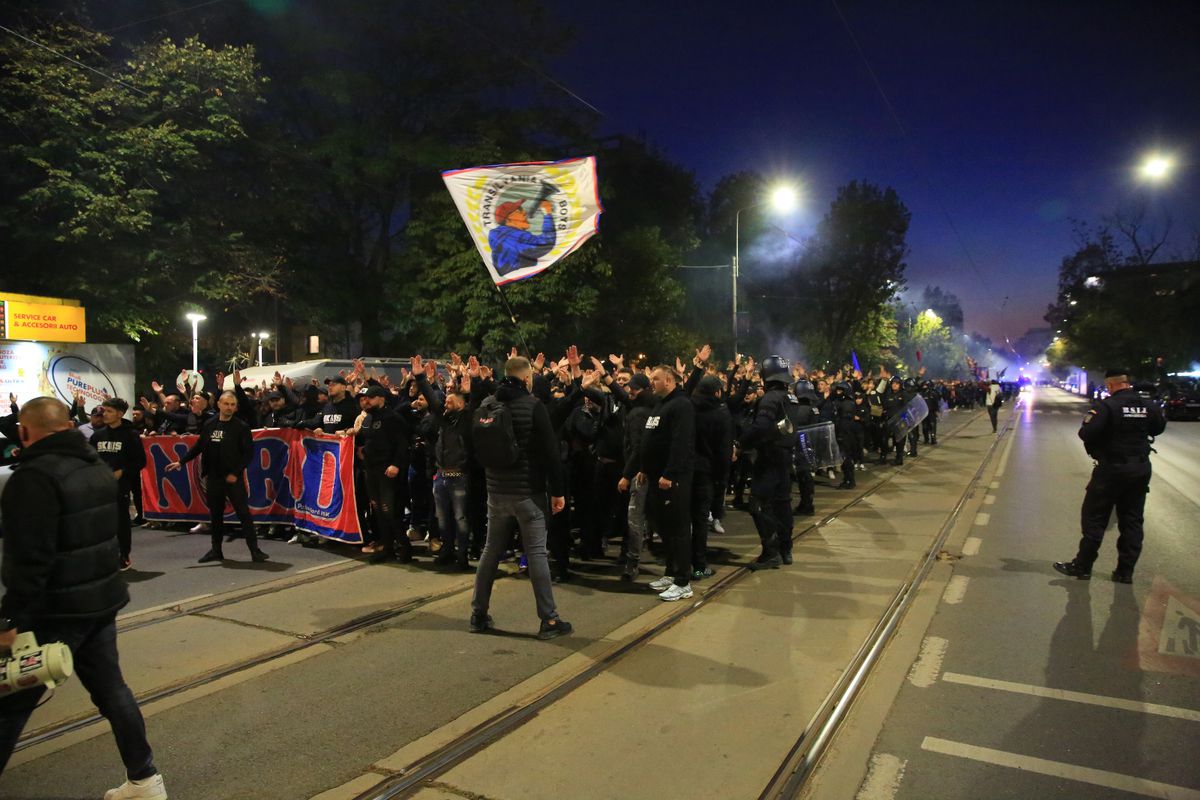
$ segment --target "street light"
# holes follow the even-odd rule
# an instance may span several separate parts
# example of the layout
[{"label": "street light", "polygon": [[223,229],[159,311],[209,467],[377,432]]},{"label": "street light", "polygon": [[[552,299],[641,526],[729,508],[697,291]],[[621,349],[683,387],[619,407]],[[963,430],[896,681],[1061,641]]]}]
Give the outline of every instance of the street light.
[{"label": "street light", "polygon": [[206,316],[202,313],[190,312],[185,316],[192,324],[192,343],[193,365],[192,369],[193,373],[198,372],[198,326],[200,322],[206,320]]},{"label": "street light", "polygon": [[269,338],[269,332],[261,332],[254,334],[257,338],[258,350],[258,366],[263,367],[263,340]]},{"label": "street light", "polygon": [[1152,182],[1161,182],[1168,177],[1174,165],[1173,160],[1169,156],[1161,154],[1152,154],[1146,157],[1139,169],[1140,176],[1144,180]]},{"label": "street light", "polygon": [[797,203],[797,194],[793,187],[786,185],[780,185],[772,190],[768,200],[757,203],[738,209],[735,214],[735,252],[732,267],[732,326],[734,355],[736,360],[738,352],[738,338],[737,286],[740,264],[740,213],[769,204],[777,213],[786,213],[794,208]]}]

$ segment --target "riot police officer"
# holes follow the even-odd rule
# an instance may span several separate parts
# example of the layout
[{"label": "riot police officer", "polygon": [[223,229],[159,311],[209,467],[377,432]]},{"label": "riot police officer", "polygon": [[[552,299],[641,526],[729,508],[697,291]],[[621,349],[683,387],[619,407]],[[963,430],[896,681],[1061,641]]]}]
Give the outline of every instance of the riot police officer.
[{"label": "riot police officer", "polygon": [[798,417],[799,403],[789,390],[791,365],[788,359],[772,354],[763,360],[761,370],[765,393],[757,402],[751,422],[739,439],[739,450],[756,450],[751,487],[752,495],[750,511],[761,541],[762,554],[748,566],[753,570],[778,568],[782,564],[792,564],[791,546],[792,518],[790,505],[791,465],[793,458],[795,421]]},{"label": "riot police officer", "polygon": [[[793,513],[797,516],[810,516],[815,513],[814,502],[814,493],[813,465],[809,463],[808,456],[802,447],[795,447],[793,463],[796,481],[800,496],[799,502]],[[816,407],[820,402],[813,384],[806,379],[800,379],[793,386],[798,405],[794,422],[797,429],[816,424],[819,420]]]},{"label": "riot police officer", "polygon": [[1096,462],[1085,495],[1081,511],[1082,536],[1077,554],[1072,561],[1053,563],[1054,569],[1063,574],[1085,580],[1090,579],[1092,566],[1098,556],[1108,522],[1115,506],[1120,536],[1117,542],[1118,562],[1111,579],[1120,583],[1132,583],[1133,572],[1142,547],[1144,505],[1151,475],[1150,455],[1152,438],[1162,433],[1167,422],[1157,401],[1136,392],[1130,384],[1127,369],[1109,369],[1104,380],[1110,396],[1095,403],[1084,419],[1078,434],[1088,453]]}]

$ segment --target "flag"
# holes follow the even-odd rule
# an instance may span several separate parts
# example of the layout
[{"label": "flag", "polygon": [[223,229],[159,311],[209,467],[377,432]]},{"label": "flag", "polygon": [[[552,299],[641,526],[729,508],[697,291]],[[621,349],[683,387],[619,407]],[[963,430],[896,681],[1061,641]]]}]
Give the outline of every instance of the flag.
[{"label": "flag", "polygon": [[576,249],[597,232],[602,208],[599,200],[595,157],[589,156],[552,162],[532,162],[486,166],[445,171],[442,177],[495,284],[502,285],[537,275]]},{"label": "flag", "polygon": [[920,350],[916,350],[916,359],[918,363],[920,363],[922,359],[922,355]]},{"label": "flag", "polygon": [[852,365],[855,371],[861,372],[861,368],[856,352],[852,350]]}]

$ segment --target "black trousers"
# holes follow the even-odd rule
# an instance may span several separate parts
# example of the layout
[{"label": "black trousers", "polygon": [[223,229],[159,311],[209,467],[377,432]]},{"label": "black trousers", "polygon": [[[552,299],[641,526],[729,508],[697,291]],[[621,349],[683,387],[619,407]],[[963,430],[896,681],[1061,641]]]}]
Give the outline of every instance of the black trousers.
[{"label": "black trousers", "polygon": [[998,416],[999,406],[993,405],[989,405],[987,409],[993,432],[997,432],[998,422]]},{"label": "black trousers", "polygon": [[[147,739],[143,716],[120,670],[116,641],[117,636],[115,614],[99,620],[57,620],[35,625],[34,632],[39,643],[62,641],[71,651],[76,675],[98,710],[109,722],[128,777],[133,780],[146,779],[156,774],[152,751]],[[45,687],[36,687],[0,698],[0,774],[5,767],[25,725],[45,691]]]},{"label": "black trousers", "polygon": [[142,518],[144,514],[141,479],[141,472],[140,470],[132,474],[129,486],[133,504],[138,518]]},{"label": "black trousers", "polygon": [[385,468],[367,468],[365,475],[368,494],[371,505],[375,535],[375,544],[386,552],[394,553],[398,547],[403,552],[411,552],[411,544],[406,533],[399,530],[400,522],[399,514],[402,513],[406,493],[403,489],[407,486],[406,468],[402,467],[399,474],[392,478],[386,477]]},{"label": "black trousers", "polygon": [[797,465],[795,471],[796,481],[800,496],[799,509],[805,511],[812,511],[815,487],[811,469],[804,465]]},{"label": "black trousers", "polygon": [[[246,484],[244,475],[238,475],[236,482],[228,483],[225,475],[209,475],[206,479],[206,495],[210,513],[212,550],[221,552],[224,533],[224,512],[226,501],[230,503],[238,519],[249,550],[252,552],[258,550],[255,528],[248,504]],[[124,515],[128,521],[127,510]]]},{"label": "black trousers", "polygon": [[715,492],[715,485],[711,476],[707,473],[693,473],[691,507],[691,566],[694,571],[704,570],[707,565],[707,544],[709,528],[709,515],[712,509]]},{"label": "black trousers", "polygon": [[1150,462],[1119,465],[1098,465],[1094,467],[1081,508],[1081,523],[1082,535],[1075,563],[1090,568],[1097,558],[1112,511],[1116,509],[1119,534],[1117,542],[1118,560],[1117,571],[1132,573],[1140,555],[1144,537],[1143,518],[1145,499],[1148,492],[1151,473]]},{"label": "black trousers", "polygon": [[619,494],[616,486],[622,475],[622,464],[612,460],[602,460],[597,458],[594,463],[590,492],[592,496],[592,508],[582,519],[582,549],[590,558],[600,555],[605,535],[614,538],[623,531],[618,520],[625,516],[621,512],[627,505],[627,496]]},{"label": "black trousers", "polygon": [[131,531],[132,527],[129,515],[130,495],[125,482],[121,480],[119,495],[117,502],[117,536],[121,559],[124,561],[129,559],[131,553],[132,541]]},{"label": "black trousers", "polygon": [[648,478],[650,483],[647,501],[647,516],[653,519],[657,530],[667,548],[667,574],[673,575],[676,586],[689,585],[692,569],[691,500],[692,490],[691,480],[677,482],[668,490],[659,489],[657,478]]},{"label": "black trousers", "polygon": [[791,552],[792,518],[790,503],[790,476],[787,464],[763,463],[756,463],[752,483],[751,514],[761,541],[764,556]]},{"label": "black trousers", "polygon": [[937,408],[931,407],[928,414],[922,422],[921,427],[924,443],[929,444],[936,443],[937,434],[938,412]]}]

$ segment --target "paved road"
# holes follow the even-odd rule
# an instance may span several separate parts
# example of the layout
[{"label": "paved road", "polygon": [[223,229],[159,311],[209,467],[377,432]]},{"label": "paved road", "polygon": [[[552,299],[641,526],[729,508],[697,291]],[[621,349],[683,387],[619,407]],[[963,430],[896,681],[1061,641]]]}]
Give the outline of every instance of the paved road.
[{"label": "paved road", "polygon": [[1113,584],[1107,576],[1115,564],[1115,527],[1111,528],[1091,582],[1061,578],[1049,563],[1073,557],[1078,538],[1079,506],[1091,464],[1075,435],[1086,404],[1056,390],[1039,390],[1018,413],[1012,447],[988,492],[915,661],[875,745],[870,772],[857,795],[861,800],[989,798],[1200,798],[1200,564],[1196,556],[1196,533],[1200,528],[1200,423],[1171,423],[1158,443],[1146,516],[1146,545],[1132,586]]}]

